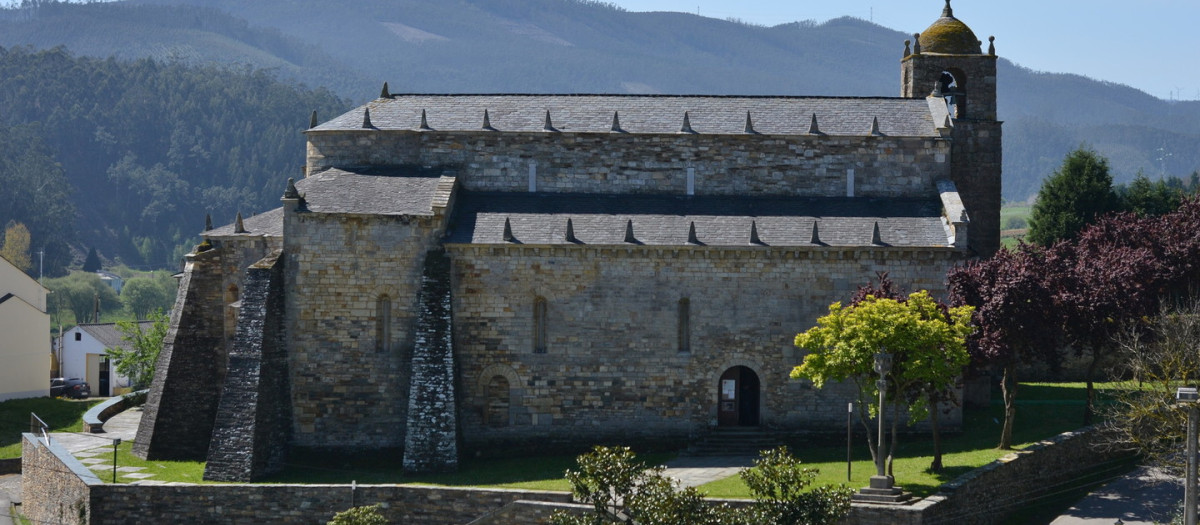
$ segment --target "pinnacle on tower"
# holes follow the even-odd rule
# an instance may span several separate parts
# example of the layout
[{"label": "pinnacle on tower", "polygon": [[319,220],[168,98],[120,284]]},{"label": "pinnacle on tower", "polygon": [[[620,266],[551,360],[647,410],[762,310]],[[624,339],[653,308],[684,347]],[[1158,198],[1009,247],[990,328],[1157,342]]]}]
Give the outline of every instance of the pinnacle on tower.
[{"label": "pinnacle on tower", "polygon": [[567,218],[567,222],[565,240],[570,243],[578,243],[580,242],[576,237],[574,233],[573,224],[571,218]]},{"label": "pinnacle on tower", "polygon": [[810,127],[807,134],[813,135],[817,135],[821,134],[818,125],[817,117],[814,112],[811,117]]},{"label": "pinnacle on tower", "polygon": [[946,4],[944,8],[942,13],[942,17],[950,18],[953,17],[953,12],[952,8],[950,4],[951,0],[946,0]]},{"label": "pinnacle on tower", "polygon": [[629,243],[636,243],[637,241],[634,236],[632,220],[630,219],[627,223],[625,235],[624,242]]},{"label": "pinnacle on tower", "polygon": [[299,199],[300,195],[296,187],[294,178],[289,178],[287,184],[285,191],[282,197],[284,199]]},{"label": "pinnacle on tower", "polygon": [[429,131],[433,129],[428,125],[426,111],[425,109],[422,109],[420,119],[419,128],[417,129],[424,131]]},{"label": "pinnacle on tower", "polygon": [[819,234],[818,227],[818,222],[814,221],[811,234],[810,244],[819,245],[825,244],[820,240]]},{"label": "pinnacle on tower", "polygon": [[687,243],[692,244],[700,244],[697,235],[694,221],[692,221],[689,227],[688,238]]},{"label": "pinnacle on tower", "polygon": [[209,231],[213,229],[213,225],[210,213],[206,213],[205,220],[205,226],[204,231]]},{"label": "pinnacle on tower", "polygon": [[873,117],[873,118],[869,134],[873,136],[877,136],[881,135],[878,119],[877,117]]},{"label": "pinnacle on tower", "polygon": [[313,110],[310,117],[309,129],[311,129],[317,126],[318,121],[317,120],[317,111]]},{"label": "pinnacle on tower", "polygon": [[483,119],[483,123],[481,129],[491,131],[495,131],[495,129],[490,122],[489,110],[485,108]]},{"label": "pinnacle on tower", "polygon": [[879,246],[885,245],[884,244],[881,238],[880,229],[877,220],[874,224],[871,244]]},{"label": "pinnacle on tower", "polygon": [[682,126],[679,133],[696,133],[692,128],[690,122],[689,112],[685,111],[683,122]]},{"label": "pinnacle on tower", "polygon": [[369,107],[364,109],[364,115],[362,124],[362,128],[366,129],[370,129],[374,128],[374,127],[371,121]]},{"label": "pinnacle on tower", "polygon": [[242,215],[239,210],[236,216],[235,223],[235,229],[234,233],[247,233],[247,230],[245,229]]},{"label": "pinnacle on tower", "polygon": [[988,41],[989,39],[988,55],[992,56],[996,56],[996,51],[994,43],[995,37],[993,36],[989,36]]},{"label": "pinnacle on tower", "polygon": [[748,134],[754,134],[758,133],[754,130],[750,112],[747,111],[746,116],[745,127],[744,132]]},{"label": "pinnacle on tower", "polygon": [[913,36],[914,40],[913,49],[913,54],[916,55],[922,54],[921,53],[920,33],[914,33]]},{"label": "pinnacle on tower", "polygon": [[502,237],[505,242],[513,242],[514,238],[509,218],[506,217],[505,221],[504,226]]},{"label": "pinnacle on tower", "polygon": [[625,131],[621,128],[619,118],[618,112],[614,111],[612,122],[611,131],[613,132],[624,133]]},{"label": "pinnacle on tower", "polygon": [[760,244],[758,245],[766,244],[761,241],[758,232],[756,222],[752,220],[752,223],[750,233],[750,238],[749,242],[752,244]]},{"label": "pinnacle on tower", "polygon": [[903,56],[906,57],[912,54],[911,51],[911,40],[906,39],[904,42],[905,46]]},{"label": "pinnacle on tower", "polygon": [[552,132],[557,132],[558,130],[552,124],[551,118],[549,109],[545,114],[545,119],[544,124],[543,131]]},{"label": "pinnacle on tower", "polygon": [[388,83],[385,81],[382,88],[380,96],[380,98],[391,98],[391,95],[389,91]]}]

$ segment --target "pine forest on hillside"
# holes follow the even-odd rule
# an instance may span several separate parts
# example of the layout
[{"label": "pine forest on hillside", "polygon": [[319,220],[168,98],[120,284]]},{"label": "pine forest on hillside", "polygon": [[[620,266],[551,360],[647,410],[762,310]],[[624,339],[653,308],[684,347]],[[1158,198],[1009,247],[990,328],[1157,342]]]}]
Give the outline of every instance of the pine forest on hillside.
[{"label": "pine forest on hillside", "polygon": [[289,176],[296,177],[302,164],[303,131],[313,110],[328,116],[344,111],[349,105],[326,90],[309,90],[282,83],[266,72],[223,66],[193,66],[142,59],[134,62],[77,57],[62,49],[43,51],[0,49],[0,107],[7,108],[0,117],[0,187],[6,188],[0,208],[0,225],[11,220],[29,225],[32,251],[46,248],[46,274],[57,275],[70,258],[66,245],[95,246],[103,258],[118,258],[133,267],[175,268],[181,254],[197,241],[207,212],[217,224],[230,223],[237,212],[258,212],[275,206]]}]

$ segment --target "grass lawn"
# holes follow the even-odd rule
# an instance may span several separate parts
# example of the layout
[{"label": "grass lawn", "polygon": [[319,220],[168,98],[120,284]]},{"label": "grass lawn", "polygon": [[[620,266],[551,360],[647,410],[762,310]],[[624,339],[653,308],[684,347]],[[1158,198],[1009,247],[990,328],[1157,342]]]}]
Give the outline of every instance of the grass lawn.
[{"label": "grass lawn", "polygon": [[[152,480],[156,480],[195,483],[201,483],[205,464],[203,461],[144,461],[131,454],[132,442],[126,441],[117,446],[117,467],[146,467],[138,473],[153,474]],[[96,475],[103,481],[112,482],[112,470],[96,470]],[[128,483],[139,479],[124,477],[126,473],[118,472],[117,479],[118,483]],[[112,460],[110,445],[109,454],[96,456],[96,458]]]},{"label": "grass lawn", "polygon": [[[365,454],[354,457],[335,457],[317,452],[301,452],[291,455],[287,470],[264,481],[268,483],[359,484],[411,483],[444,486],[462,486],[567,491],[570,487],[562,475],[566,469],[575,467],[575,455],[546,456],[531,458],[465,459],[456,473],[413,476],[403,474],[398,452]],[[919,496],[931,495],[942,484],[1008,453],[996,449],[1003,417],[999,394],[995,392],[990,409],[966,411],[963,432],[943,436],[945,470],[938,473],[927,472],[933,449],[928,434],[909,434],[901,436],[894,468],[898,484]],[[1014,441],[1020,448],[1081,426],[1086,388],[1083,383],[1023,383],[1019,391]],[[846,484],[846,447],[843,434],[818,437],[791,444],[792,452],[809,466],[821,470],[816,484]],[[120,466],[146,466],[156,480],[199,482],[203,471],[203,462],[144,462],[128,454],[129,444],[121,444],[118,460]],[[874,469],[857,421],[850,487],[865,486]],[[701,486],[700,490],[712,497],[749,498],[749,493],[738,475]],[[669,461],[673,454],[644,454],[639,459],[653,465]],[[1101,391],[1109,385],[1097,384]]]},{"label": "grass lawn", "polygon": [[94,400],[78,401],[48,398],[13,399],[0,403],[0,459],[21,457],[21,434],[30,431],[30,412],[35,413],[51,427],[51,431],[60,432],[80,432],[82,428],[82,415],[92,406],[100,401]]},{"label": "grass lawn", "polygon": [[[1003,456],[1010,452],[996,449],[1003,420],[1003,406],[997,392],[992,405],[988,410],[965,411],[963,432],[943,436],[943,471],[936,473],[928,471],[932,458],[932,442],[927,434],[901,434],[894,462],[894,473],[898,484],[918,496],[926,496],[935,493],[940,485]],[[1020,449],[1044,439],[1081,427],[1086,392],[1084,383],[1024,383],[1019,387],[1013,439],[1016,448]],[[875,470],[862,435],[856,435],[852,450],[851,480],[847,483],[845,434],[838,438],[793,444],[791,451],[809,466],[820,470],[816,484],[846,484],[852,487],[865,486]],[[735,476],[701,486],[700,490],[713,497],[741,498],[750,496],[740,478]],[[856,432],[861,431],[861,425],[856,422]],[[1109,385],[1097,384],[1099,389]]]},{"label": "grass lawn", "polygon": [[[287,471],[263,481],[275,483],[349,483],[353,481],[366,484],[381,483],[411,483],[444,486],[464,486],[537,490],[569,491],[570,487],[563,474],[567,468],[576,468],[576,455],[562,455],[525,458],[468,459],[461,462],[458,472],[443,474],[417,475],[403,475],[398,453],[375,455],[364,455],[353,458],[333,458],[313,453],[290,458]],[[674,454],[639,454],[639,459],[649,464],[660,464],[672,458]]]}]

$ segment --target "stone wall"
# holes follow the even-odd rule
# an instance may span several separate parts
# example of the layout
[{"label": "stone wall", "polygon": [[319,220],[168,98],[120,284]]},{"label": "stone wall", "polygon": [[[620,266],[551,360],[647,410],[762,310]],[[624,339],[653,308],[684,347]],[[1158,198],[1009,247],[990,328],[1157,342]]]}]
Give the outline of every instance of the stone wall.
[{"label": "stone wall", "polygon": [[180,281],[176,303],[171,312],[170,328],[164,340],[132,452],[140,458],[197,460],[206,457],[225,373],[226,355],[224,335],[222,251],[217,249],[187,255],[183,276]]},{"label": "stone wall", "polygon": [[46,524],[88,524],[91,514],[90,489],[102,483],[94,473],[72,456],[70,452],[55,442],[47,442],[39,435],[25,433],[22,437],[22,503],[20,511],[31,523]]},{"label": "stone wall", "polygon": [[[844,425],[845,399],[854,397],[848,385],[829,385],[818,391],[808,381],[788,379],[788,372],[804,358],[794,346],[795,334],[812,326],[833,301],[845,300],[879,271],[888,271],[895,282],[906,289],[928,289],[936,296],[944,294],[944,272],[960,255],[953,251],[912,251],[890,248],[862,249],[773,249],[541,247],[449,247],[454,266],[454,317],[461,386],[460,421],[465,446],[476,450],[526,442],[529,435],[538,435],[537,448],[561,442],[668,440],[687,439],[717,423],[717,385],[723,372],[734,366],[748,366],[760,378],[760,422],[768,428],[792,430],[839,428]],[[546,352],[538,354],[534,347],[534,306],[539,297],[546,302]],[[688,346],[680,351],[680,299],[688,299]],[[507,399],[497,399],[496,385],[507,386]],[[953,426],[959,423],[956,417],[942,423]]]},{"label": "stone wall", "polygon": [[1115,451],[1101,446],[1103,436],[1100,430],[1093,427],[1062,434],[1006,456],[943,485],[939,493],[925,500],[932,504],[923,512],[923,523],[929,525],[948,525],[962,523],[986,525],[1003,522],[1004,518],[1042,495],[1057,493],[1065,487],[1077,487],[1080,478],[1100,468],[1109,467],[1115,461],[1130,457],[1130,453]]},{"label": "stone wall", "polygon": [[291,409],[287,376],[287,355],[284,329],[283,269],[281,255],[277,252],[246,269],[237,329],[229,355],[228,371],[216,418],[204,476],[205,480],[224,481],[252,481],[282,469],[291,427]]},{"label": "stone wall", "polygon": [[53,523],[63,525],[101,525],[159,521],[178,523],[219,523],[235,525],[278,524],[301,524],[324,525],[336,513],[352,507],[382,503],[388,522],[418,525],[465,524],[518,500],[568,503],[572,499],[569,493],[494,489],[466,489],[401,485],[323,485],[211,484],[133,485],[104,483],[67,451],[56,444],[46,445],[39,436],[26,433],[23,437],[24,476],[22,513],[36,523]]},{"label": "stone wall", "polygon": [[970,216],[970,247],[985,258],[995,253],[1000,245],[1001,169],[1002,158],[1001,137],[1001,123],[992,121],[959,120],[955,122],[953,149],[954,181]]},{"label": "stone wall", "polygon": [[436,245],[442,226],[440,217],[326,215],[295,210],[285,203],[286,310],[293,411],[293,444],[304,447],[401,448],[405,443],[413,330],[420,307],[417,298],[425,254]]},{"label": "stone wall", "polygon": [[529,190],[529,174],[533,170],[537,191],[556,193],[637,193],[686,194],[689,168],[693,170],[695,195],[782,196],[846,196],[848,176],[852,177],[855,197],[927,197],[935,193],[934,181],[950,176],[950,143],[944,139],[904,137],[784,136],[739,135],[531,133],[367,131],[308,133],[308,167],[310,174],[331,167],[342,168],[369,165],[440,166],[457,169],[460,183],[468,190],[520,192]]}]

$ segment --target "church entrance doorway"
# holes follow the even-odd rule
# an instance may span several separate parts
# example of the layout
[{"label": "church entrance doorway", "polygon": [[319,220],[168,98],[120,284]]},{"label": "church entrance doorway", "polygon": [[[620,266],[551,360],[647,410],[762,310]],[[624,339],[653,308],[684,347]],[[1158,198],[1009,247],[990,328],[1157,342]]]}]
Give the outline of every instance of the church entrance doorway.
[{"label": "church entrance doorway", "polygon": [[721,376],[718,386],[718,425],[723,427],[744,426],[755,426],[759,425],[760,383],[757,374],[749,368],[742,366],[738,366],[726,370]]}]

